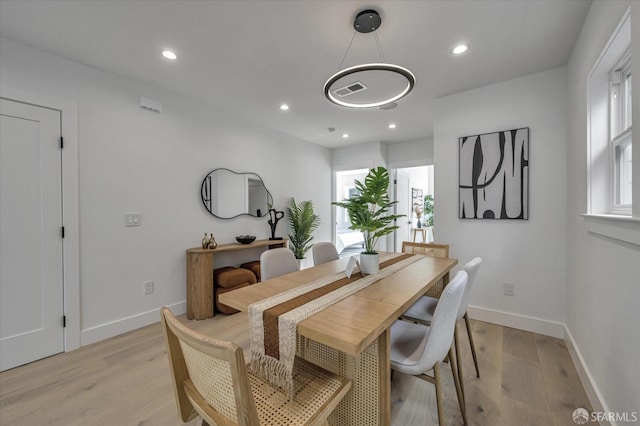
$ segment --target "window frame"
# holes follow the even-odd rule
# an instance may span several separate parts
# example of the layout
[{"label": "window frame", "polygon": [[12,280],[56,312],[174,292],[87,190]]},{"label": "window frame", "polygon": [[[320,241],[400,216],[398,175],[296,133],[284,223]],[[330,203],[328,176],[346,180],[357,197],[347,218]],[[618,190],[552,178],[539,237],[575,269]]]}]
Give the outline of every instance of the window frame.
[{"label": "window frame", "polygon": [[632,149],[632,112],[629,95],[632,83],[631,53],[630,45],[610,72],[609,105],[609,137],[610,201],[610,214],[632,215],[632,203],[624,203],[620,202],[622,195],[621,191],[624,167],[621,163],[620,147],[628,144]]}]

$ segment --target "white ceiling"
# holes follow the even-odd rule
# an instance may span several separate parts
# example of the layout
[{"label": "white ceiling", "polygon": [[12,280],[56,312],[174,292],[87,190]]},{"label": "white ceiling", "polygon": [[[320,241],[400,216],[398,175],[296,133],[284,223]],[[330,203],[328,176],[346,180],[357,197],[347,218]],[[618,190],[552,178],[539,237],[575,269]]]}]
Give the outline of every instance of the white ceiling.
[{"label": "white ceiling", "polygon": [[[0,0],[0,35],[135,80],[149,83],[229,111],[247,119],[326,147],[377,141],[392,143],[433,137],[434,98],[565,65],[590,7],[590,0],[447,0],[433,1],[373,0],[364,2],[353,0],[237,0],[231,1],[197,0],[81,0]],[[415,74],[417,82],[413,92],[390,111],[346,109],[327,102],[322,93],[323,83],[336,71],[354,33],[352,23],[357,12],[371,7],[382,15],[382,24],[377,33],[387,61],[407,67]],[[379,60],[373,34],[357,34],[342,67]],[[471,43],[471,51],[455,58],[449,51],[460,41]],[[177,62],[171,63],[159,55],[163,48],[173,48],[179,56]],[[278,107],[283,101],[291,105],[290,111],[282,112]],[[398,123],[396,130],[387,129],[389,122]],[[343,131],[350,134],[348,141],[341,138]],[[330,134],[329,127],[338,129]]]}]

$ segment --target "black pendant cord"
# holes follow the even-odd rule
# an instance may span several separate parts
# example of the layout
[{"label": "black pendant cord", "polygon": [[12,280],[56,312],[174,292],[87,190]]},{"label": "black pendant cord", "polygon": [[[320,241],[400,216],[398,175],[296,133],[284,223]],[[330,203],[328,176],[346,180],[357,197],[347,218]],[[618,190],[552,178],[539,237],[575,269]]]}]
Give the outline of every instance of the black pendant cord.
[{"label": "black pendant cord", "polygon": [[375,38],[378,51],[378,52],[383,63],[386,63],[383,52],[381,44],[378,37],[377,33],[374,33]]},{"label": "black pendant cord", "polygon": [[339,65],[338,70],[339,72],[342,68],[342,66],[351,47],[357,33],[354,29],[354,32],[351,40],[347,48]]}]

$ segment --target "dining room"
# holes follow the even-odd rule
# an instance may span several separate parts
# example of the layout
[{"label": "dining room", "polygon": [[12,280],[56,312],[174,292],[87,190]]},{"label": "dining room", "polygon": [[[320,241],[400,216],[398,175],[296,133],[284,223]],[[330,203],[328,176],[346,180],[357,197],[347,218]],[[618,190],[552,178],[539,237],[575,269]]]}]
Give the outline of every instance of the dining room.
[{"label": "dining room", "polygon": [[[283,407],[296,364],[336,385],[316,407],[308,411],[321,424],[464,425],[634,424],[640,409],[639,330],[640,202],[640,187],[631,121],[639,122],[639,85],[631,86],[631,71],[640,67],[640,5],[635,0],[373,1],[312,2],[297,0],[82,2],[62,0],[0,0],[0,237],[0,423],[8,425],[199,424],[213,409],[196,410],[199,383],[176,388],[176,379],[187,383],[184,342],[206,341],[207,356],[223,352],[246,383],[261,383],[250,366],[280,380]],[[369,172],[383,168],[389,173],[382,204],[395,202],[402,190],[411,203],[387,205],[388,226],[404,226],[380,235],[372,247],[347,210],[335,204],[360,197]],[[264,300],[304,297],[311,288],[313,308],[296,307],[283,313],[254,314]],[[261,266],[261,255],[281,249],[293,253],[296,269],[276,276]],[[300,240],[293,214],[297,205],[312,206],[313,230]],[[437,311],[443,339],[436,352],[423,352]],[[314,247],[324,242],[343,254],[326,262],[314,261]],[[261,405],[256,395],[237,404],[255,424]],[[382,85],[399,91],[374,102],[378,72],[391,78]],[[287,338],[259,336],[279,334],[278,323],[301,313]],[[361,272],[365,252],[378,252],[377,272]],[[412,183],[414,167],[430,167],[428,183]],[[435,354],[427,360],[427,377],[412,366],[420,353]],[[412,243],[431,245],[428,253],[406,253]],[[431,230],[414,226],[430,208]],[[286,363],[271,362],[275,348],[281,344]],[[471,280],[467,270],[478,257],[482,264]],[[435,311],[444,290],[448,307]],[[424,338],[417,347],[407,343],[416,334]]]}]

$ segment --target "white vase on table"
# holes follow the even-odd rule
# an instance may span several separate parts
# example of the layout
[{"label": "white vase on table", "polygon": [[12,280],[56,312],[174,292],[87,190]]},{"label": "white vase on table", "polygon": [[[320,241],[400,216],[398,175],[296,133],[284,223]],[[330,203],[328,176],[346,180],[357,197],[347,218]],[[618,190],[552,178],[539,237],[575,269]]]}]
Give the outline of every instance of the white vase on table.
[{"label": "white vase on table", "polygon": [[362,273],[367,275],[372,274],[379,272],[379,253],[372,254],[360,253],[360,268]]}]

